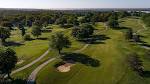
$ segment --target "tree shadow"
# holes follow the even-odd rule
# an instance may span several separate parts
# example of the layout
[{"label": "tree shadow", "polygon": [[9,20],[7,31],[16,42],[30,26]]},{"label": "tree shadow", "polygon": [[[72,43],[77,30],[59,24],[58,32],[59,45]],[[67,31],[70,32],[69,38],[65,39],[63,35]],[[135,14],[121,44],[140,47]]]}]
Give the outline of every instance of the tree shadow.
[{"label": "tree shadow", "polygon": [[48,40],[48,38],[44,37],[41,37],[37,38],[37,40]]},{"label": "tree shadow", "polygon": [[132,28],[126,27],[117,27],[119,28],[115,28],[115,30],[123,30],[130,29]]},{"label": "tree shadow", "polygon": [[122,23],[124,22],[126,22],[122,20],[118,22]]},{"label": "tree shadow", "polygon": [[140,39],[141,40],[137,42],[141,43],[143,46],[146,45],[144,46],[148,45],[147,42],[143,41]]},{"label": "tree shadow", "polygon": [[141,35],[139,35],[140,37],[145,38],[145,36]]},{"label": "tree shadow", "polygon": [[32,38],[29,39],[25,41],[31,41],[36,40]]},{"label": "tree shadow", "polygon": [[150,47],[150,45],[146,43],[142,43],[141,45],[143,46]]},{"label": "tree shadow", "polygon": [[105,42],[104,41],[108,39],[110,39],[110,37],[108,37],[105,35],[95,35],[91,36],[91,37],[80,40],[77,40],[83,42],[90,44],[105,44]]},{"label": "tree shadow", "polygon": [[92,38],[92,43],[90,44],[104,44],[104,41],[108,39],[110,39],[110,37],[108,37],[105,35],[93,35]]},{"label": "tree shadow", "polygon": [[[0,84],[27,84],[27,80],[25,79],[11,79],[13,80],[7,79],[3,79],[5,80],[0,80]],[[36,83],[31,83],[34,84]]]},{"label": "tree shadow", "polygon": [[50,29],[45,29],[47,30],[42,30],[43,33],[48,33],[53,31]]},{"label": "tree shadow", "polygon": [[83,54],[77,53],[68,53],[70,54],[65,54],[62,58],[63,61],[71,62],[75,62],[76,63],[77,62],[83,64],[87,66],[96,67],[100,66],[100,61],[96,59],[94,59],[89,56]]},{"label": "tree shadow", "polygon": [[144,77],[149,78],[150,76],[150,71],[144,71],[142,77]]},{"label": "tree shadow", "polygon": [[[25,79],[16,79],[12,81],[12,84],[27,84],[27,80]],[[32,82],[32,84],[33,84],[33,83]],[[35,84],[35,83],[34,82],[34,84]]]},{"label": "tree shadow", "polygon": [[25,44],[17,42],[11,41],[7,42],[6,43],[5,41],[4,46],[20,46]]},{"label": "tree shadow", "polygon": [[66,63],[62,61],[57,63],[53,66],[56,68],[60,66],[65,64]]},{"label": "tree shadow", "polygon": [[[36,81],[33,81],[29,80],[24,84],[36,84]],[[23,83],[18,83],[21,84]]]}]

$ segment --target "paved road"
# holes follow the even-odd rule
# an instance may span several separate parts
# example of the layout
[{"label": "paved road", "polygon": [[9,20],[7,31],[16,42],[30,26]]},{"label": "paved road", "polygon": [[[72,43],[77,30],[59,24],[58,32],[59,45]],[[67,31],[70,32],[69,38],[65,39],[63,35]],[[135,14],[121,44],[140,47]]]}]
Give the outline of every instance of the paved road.
[{"label": "paved road", "polygon": [[[12,71],[11,75],[12,75],[25,69],[31,66],[39,61],[43,58],[49,53],[50,49],[48,49],[45,53],[35,60],[28,64],[20,68],[13,71]],[[7,77],[6,75],[5,77]]]},{"label": "paved road", "polygon": [[[50,59],[39,66],[32,72],[28,78],[28,83],[26,84],[34,84],[34,82],[39,71],[48,64],[58,58],[52,58]],[[84,46],[79,50],[74,51],[74,53],[78,53],[86,49],[89,45],[90,44],[87,44]]]}]

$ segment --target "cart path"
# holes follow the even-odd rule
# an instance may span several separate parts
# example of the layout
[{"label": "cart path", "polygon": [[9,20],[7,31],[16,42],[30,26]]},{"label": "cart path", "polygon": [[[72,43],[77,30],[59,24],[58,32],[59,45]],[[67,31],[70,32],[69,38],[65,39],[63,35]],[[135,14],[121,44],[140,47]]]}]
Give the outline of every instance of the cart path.
[{"label": "cart path", "polygon": [[[11,75],[12,75],[25,69],[33,65],[39,61],[43,58],[49,53],[50,49],[47,50],[47,51],[38,58],[30,63],[24,66],[13,71],[12,71]],[[4,76],[7,77],[7,76],[8,75]]]},{"label": "cart path", "polygon": [[[44,67],[48,64],[58,58],[56,57],[54,58],[52,58],[40,65],[32,72],[28,78],[28,80],[27,84],[34,84],[34,82],[36,79],[38,72]],[[86,49],[89,45],[90,44],[85,44],[87,45],[84,45],[81,49],[74,51],[74,53],[78,53]]]}]

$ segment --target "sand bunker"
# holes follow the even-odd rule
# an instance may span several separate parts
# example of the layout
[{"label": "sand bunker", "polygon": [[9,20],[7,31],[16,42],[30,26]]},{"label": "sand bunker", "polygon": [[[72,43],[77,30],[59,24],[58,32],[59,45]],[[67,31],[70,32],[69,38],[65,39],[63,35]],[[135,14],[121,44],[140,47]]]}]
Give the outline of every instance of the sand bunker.
[{"label": "sand bunker", "polygon": [[72,69],[71,68],[74,64],[69,63],[65,63],[65,64],[58,67],[57,68],[58,71],[61,72],[68,72]]}]

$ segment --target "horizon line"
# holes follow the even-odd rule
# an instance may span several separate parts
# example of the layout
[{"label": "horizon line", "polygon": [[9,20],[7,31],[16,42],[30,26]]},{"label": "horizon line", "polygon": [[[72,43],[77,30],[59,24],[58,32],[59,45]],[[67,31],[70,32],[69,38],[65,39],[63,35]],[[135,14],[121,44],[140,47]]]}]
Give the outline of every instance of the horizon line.
[{"label": "horizon line", "polygon": [[111,8],[10,8],[4,7],[0,7],[0,9],[35,9],[39,10],[37,9],[42,10],[63,10],[76,9],[150,9],[150,8],[141,7],[137,8],[139,7],[133,7],[127,8],[129,7],[125,7]]}]

